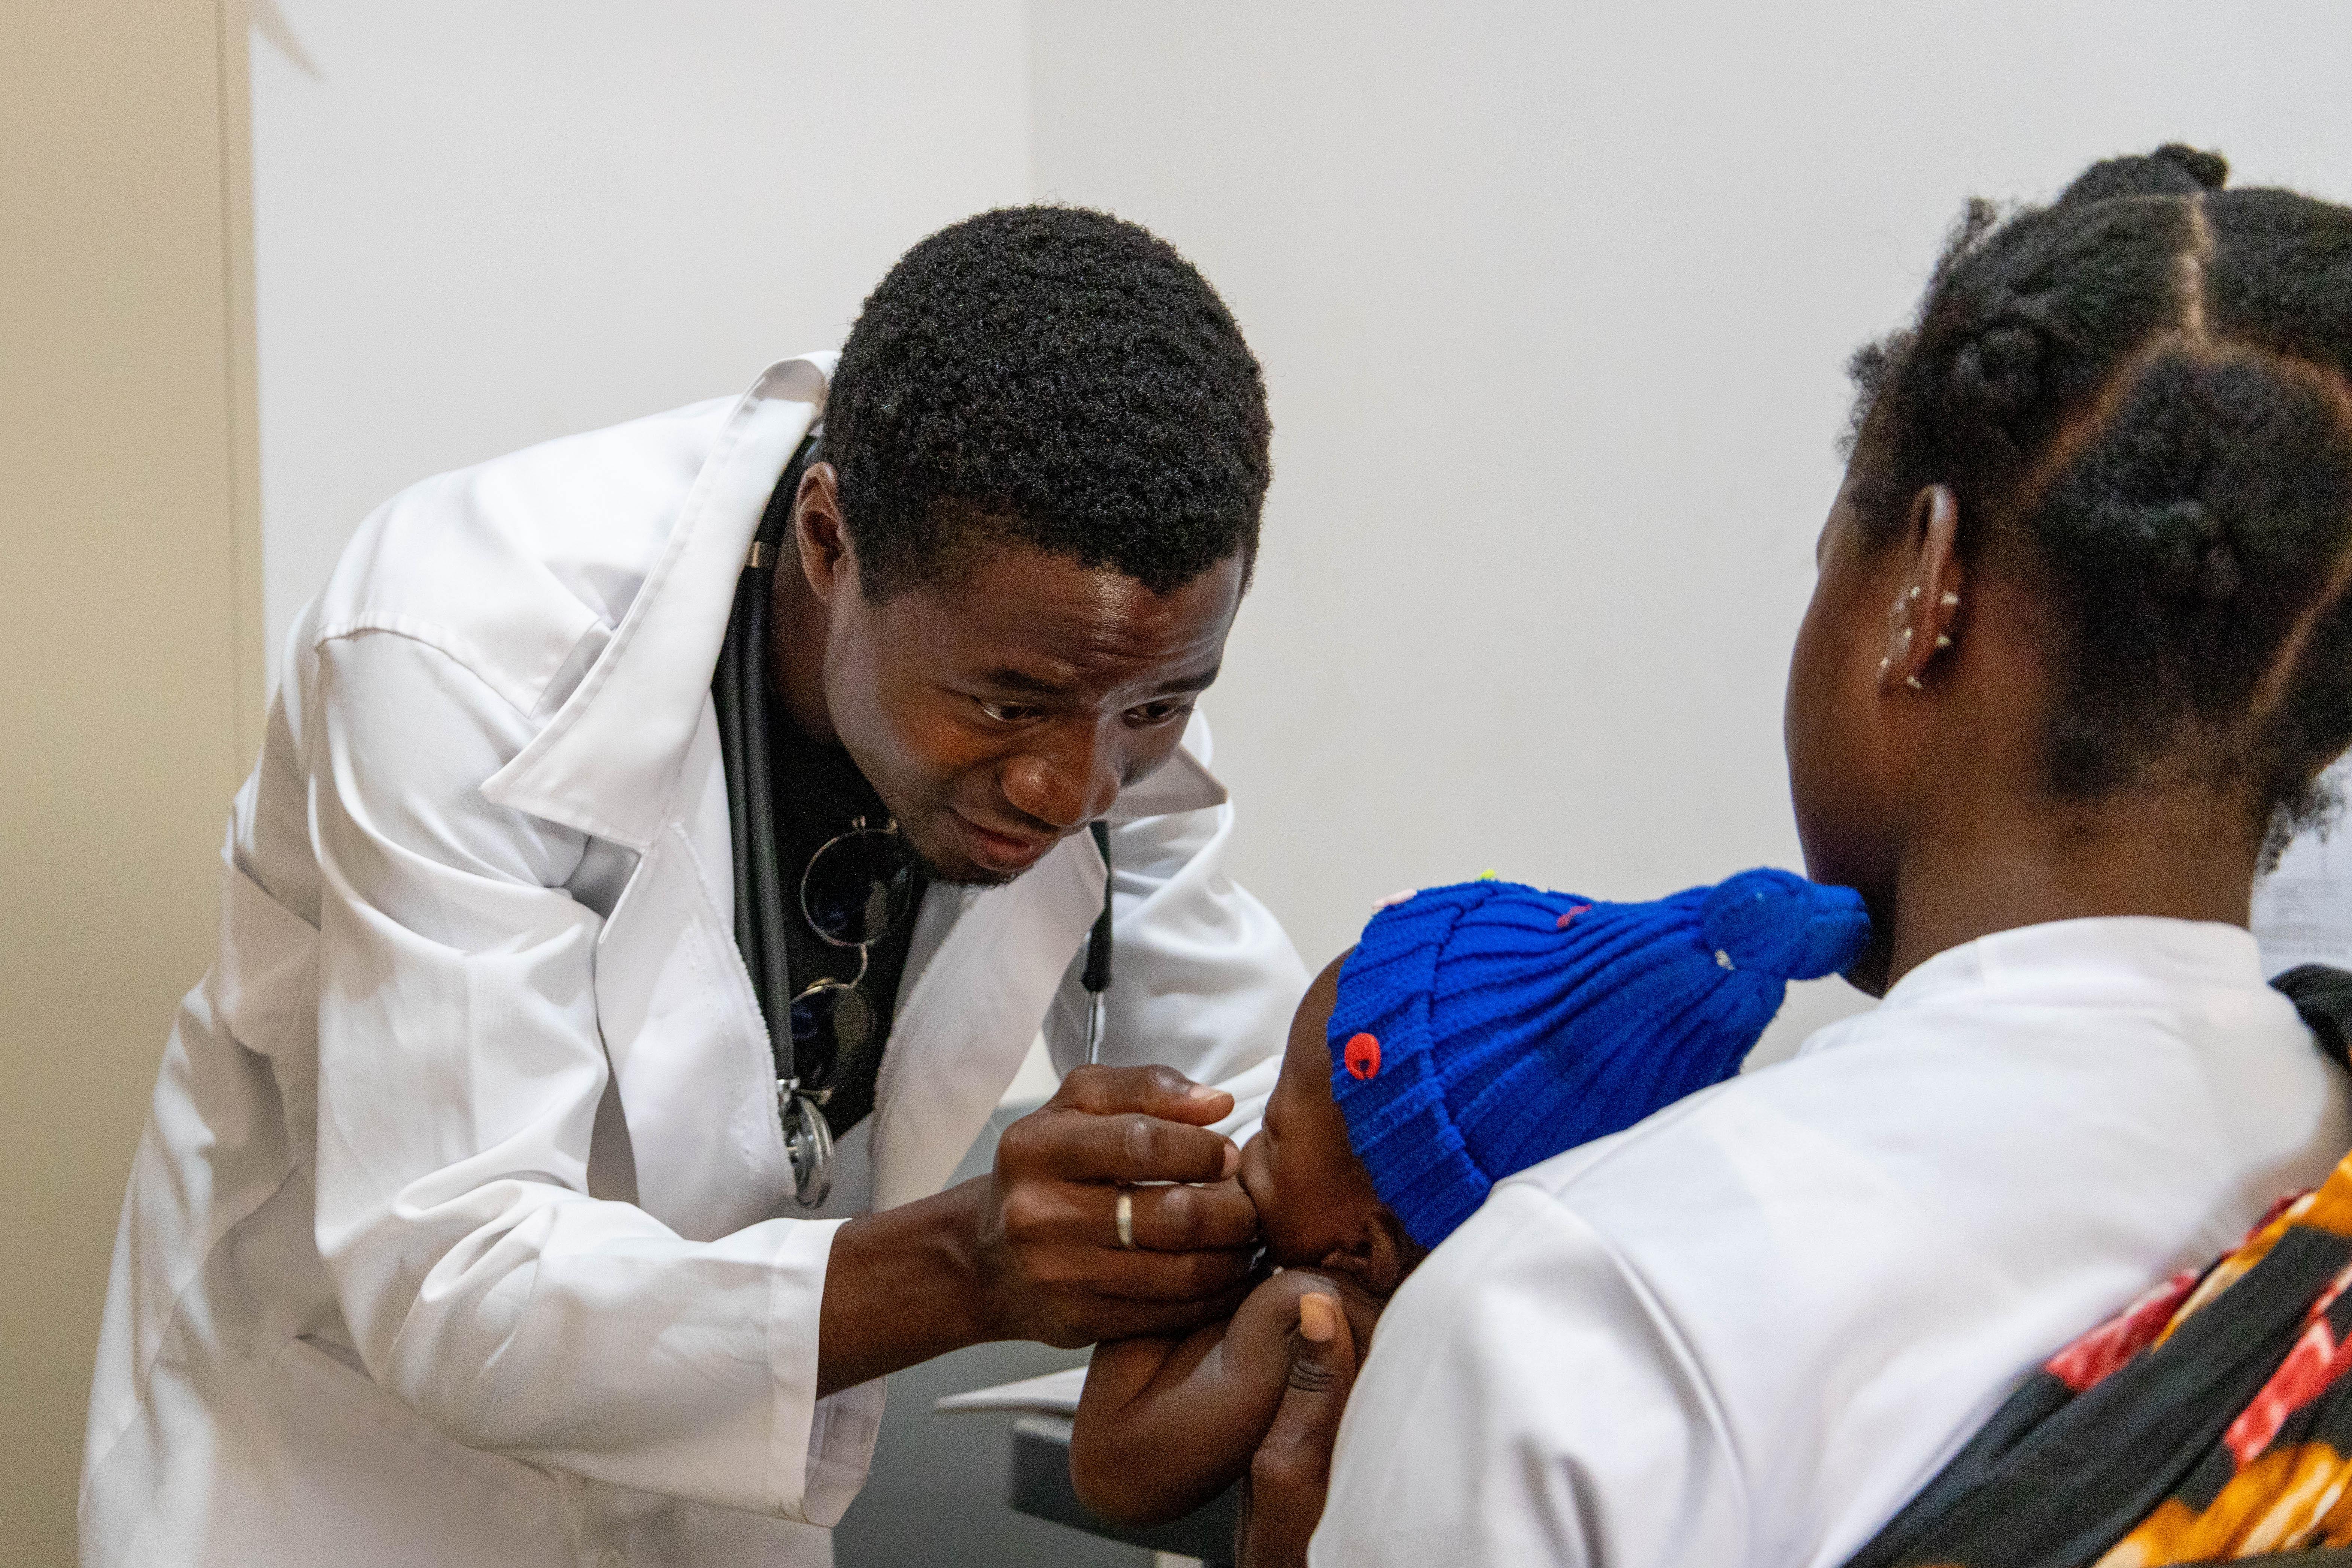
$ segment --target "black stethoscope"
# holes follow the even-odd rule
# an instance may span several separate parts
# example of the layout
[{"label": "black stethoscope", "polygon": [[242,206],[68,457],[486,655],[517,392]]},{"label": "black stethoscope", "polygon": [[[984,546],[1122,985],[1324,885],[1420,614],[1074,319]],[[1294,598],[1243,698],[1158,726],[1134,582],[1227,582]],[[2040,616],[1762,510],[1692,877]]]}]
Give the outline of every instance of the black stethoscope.
[{"label": "black stethoscope", "polygon": [[[833,1181],[834,1139],[823,1110],[831,1089],[803,1083],[796,1060],[795,1023],[842,1005],[863,1005],[856,988],[866,973],[866,948],[912,910],[915,877],[894,823],[877,829],[860,821],[819,848],[800,879],[795,910],[787,910],[773,816],[768,636],[774,573],[782,558],[801,479],[819,445],[812,433],[787,464],[760,523],[739,581],[712,683],[728,796],[732,853],[736,941],[753,986],[773,1051],[778,1111],[797,1203],[813,1210],[825,1204]],[[798,914],[824,942],[858,952],[857,974],[847,981],[824,976],[795,994],[787,972],[784,923]],[[1107,874],[1103,907],[1092,928],[1080,983],[1087,993],[1087,1061],[1098,1058],[1112,958],[1112,892]],[[1088,826],[1108,873],[1109,849],[1107,826],[1098,819]]]}]

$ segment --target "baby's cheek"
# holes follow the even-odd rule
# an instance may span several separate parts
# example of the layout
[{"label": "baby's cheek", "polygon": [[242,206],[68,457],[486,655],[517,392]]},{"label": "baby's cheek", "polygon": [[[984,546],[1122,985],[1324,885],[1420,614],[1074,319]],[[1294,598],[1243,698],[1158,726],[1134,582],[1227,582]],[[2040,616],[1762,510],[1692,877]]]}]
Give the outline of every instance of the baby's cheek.
[{"label": "baby's cheek", "polygon": [[1260,1132],[1243,1146],[1238,1173],[1241,1187],[1263,1217],[1270,1206],[1273,1188],[1264,1134]]},{"label": "baby's cheek", "polygon": [[1275,1162],[1280,1169],[1272,1170],[1259,1194],[1255,1194],[1262,1236],[1273,1260],[1286,1268],[1318,1263],[1330,1248],[1327,1207],[1313,1172],[1288,1168],[1290,1162]]}]

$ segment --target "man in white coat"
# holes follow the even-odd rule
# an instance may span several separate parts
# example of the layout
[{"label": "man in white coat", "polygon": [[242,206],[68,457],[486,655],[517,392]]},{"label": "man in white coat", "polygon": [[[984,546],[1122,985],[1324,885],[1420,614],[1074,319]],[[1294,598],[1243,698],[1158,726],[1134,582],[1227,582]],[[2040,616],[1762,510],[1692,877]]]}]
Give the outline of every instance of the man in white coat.
[{"label": "man in white coat", "polygon": [[[1070,209],[1011,209],[959,224],[912,250],[876,290],[843,353],[776,364],[744,395],[559,441],[415,486],[370,518],[288,643],[263,756],[231,814],[220,956],[176,1019],[123,1211],[92,1397],[80,1511],[86,1564],[818,1564],[866,1468],[888,1373],[960,1345],[1014,1336],[1072,1344],[1198,1322],[1230,1300],[1245,1270],[1255,1216],[1228,1177],[1305,975],[1281,929],[1223,869],[1232,821],[1193,701],[1214,677],[1252,561],[1268,470],[1263,381],[1228,312],[1195,270],[1140,228]],[[768,612],[776,770],[768,818],[785,889],[843,833],[888,834],[914,896],[845,949],[792,921],[781,951],[803,1008],[793,1069],[838,1142],[831,1199],[803,1209],[780,1122],[780,1062],[736,936],[734,827],[712,679],[755,531],[772,515],[782,530]],[[1004,1137],[992,1176],[940,1192],[1042,1028],[1065,1086]],[[1082,1068],[1088,1003],[1080,973],[1109,875],[1088,825],[1108,825],[1117,956],[1100,1068]]]}]

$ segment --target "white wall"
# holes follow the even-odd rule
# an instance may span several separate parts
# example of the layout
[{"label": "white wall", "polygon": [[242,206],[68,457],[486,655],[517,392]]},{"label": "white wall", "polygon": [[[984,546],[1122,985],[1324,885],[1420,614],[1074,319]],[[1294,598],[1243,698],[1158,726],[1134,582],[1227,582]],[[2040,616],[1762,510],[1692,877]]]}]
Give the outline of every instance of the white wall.
[{"label": "white wall", "polygon": [[[1234,307],[1268,369],[1278,435],[1265,556],[1211,713],[1244,813],[1241,867],[1317,963],[1346,942],[1377,894],[1485,868],[1605,895],[1646,895],[1760,862],[1796,863],[1778,738],[1784,650],[1811,584],[1811,542],[1835,483],[1849,350],[1903,318],[1964,195],[2047,196],[2089,157],[2179,138],[2227,151],[2243,177],[2352,196],[2352,9],[2324,0],[1615,5],[1220,0],[1157,8],[1059,0],[845,5],[711,0],[691,5],[283,0],[262,16],[254,86],[266,567],[272,644],[363,512],[408,480],[541,437],[734,389],[769,357],[838,339],[863,292],[907,243],[971,209],[1040,195],[1104,205],[1157,227],[1201,263]],[[1781,1035],[1844,1005],[1832,982],[1803,998]]]},{"label": "white wall", "polygon": [[823,4],[803,0],[707,0],[654,6],[611,0],[262,1],[254,47],[255,195],[267,611],[272,653],[354,527],[377,503],[413,480],[541,439],[741,389],[772,359],[838,343],[865,293],[912,240],[975,209],[1024,199],[1027,184],[1026,63],[1020,0]]},{"label": "white wall", "polygon": [[[1811,542],[1836,485],[1848,352],[1905,317],[1966,194],[2046,198],[2090,158],[2177,139],[2224,149],[2243,178],[2352,197],[2352,10],[2335,4],[2133,0],[2068,4],[1584,5],[1204,0],[1173,9],[1034,0],[1030,8],[1037,194],[1109,207],[1160,229],[1216,280],[1268,368],[1277,436],[1265,558],[1213,703],[1223,771],[1242,802],[1241,867],[1318,963],[1349,941],[1370,900],[1392,889],[1487,869],[1598,894],[1643,897],[1759,863],[1797,864],[1779,738],[1785,653],[1811,584]],[[1841,982],[1807,988],[1772,1044],[1853,1004]]]}]

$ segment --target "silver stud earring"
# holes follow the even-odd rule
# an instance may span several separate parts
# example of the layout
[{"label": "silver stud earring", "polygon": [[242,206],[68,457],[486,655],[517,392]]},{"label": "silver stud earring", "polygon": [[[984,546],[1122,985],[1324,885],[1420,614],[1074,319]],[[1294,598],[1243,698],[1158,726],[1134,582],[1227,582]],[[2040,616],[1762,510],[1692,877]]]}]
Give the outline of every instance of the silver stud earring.
[{"label": "silver stud earring", "polygon": [[1915,675],[1906,677],[1906,684],[1915,691],[1924,691],[1924,685]]},{"label": "silver stud earring", "polygon": [[1921,595],[1921,589],[1918,585],[1915,585],[1910,588],[1906,596],[1910,600],[1916,601]]},{"label": "silver stud earring", "polygon": [[1952,639],[1949,636],[1939,634],[1936,640],[1936,647],[1938,651],[1948,649],[1952,645]]},{"label": "silver stud earring", "polygon": [[1958,607],[1961,597],[1956,593],[1947,591],[1940,595],[1939,603],[1942,607],[1948,609]]},{"label": "silver stud earring", "polygon": [[1911,643],[1913,637],[1913,628],[1906,626],[1902,630],[1902,640],[1906,647]]}]

